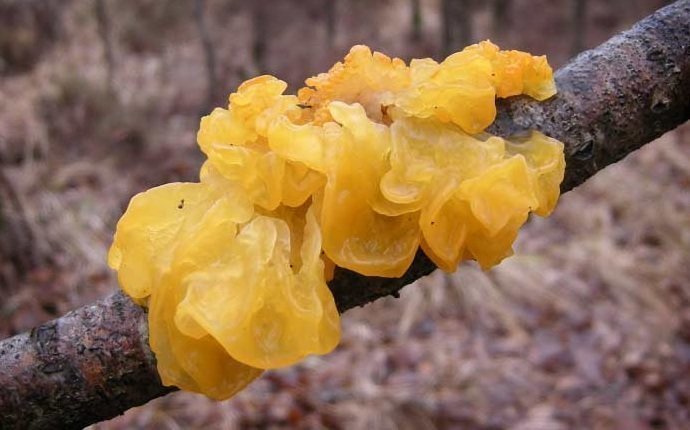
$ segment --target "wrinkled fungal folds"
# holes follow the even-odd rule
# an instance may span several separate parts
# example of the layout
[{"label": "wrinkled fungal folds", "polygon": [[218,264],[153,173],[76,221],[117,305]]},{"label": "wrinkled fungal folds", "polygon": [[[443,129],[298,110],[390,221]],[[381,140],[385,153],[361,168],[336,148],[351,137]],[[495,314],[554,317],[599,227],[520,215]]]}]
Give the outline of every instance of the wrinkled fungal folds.
[{"label": "wrinkled fungal folds", "polygon": [[523,94],[541,101],[556,93],[552,71],[545,58],[516,51],[501,51],[489,41],[468,47],[439,63],[429,59],[412,60],[409,65],[358,45],[330,71],[308,79],[296,96],[283,94],[288,84],[269,75],[248,80],[229,96],[229,108],[217,108],[201,120],[197,143],[207,157],[196,183],[170,183],[135,195],[120,221],[107,259],[125,292],[149,309],[150,342],[163,383],[221,399],[228,398],[266,370],[291,365],[308,355],[329,353],[340,341],[339,315],[327,283],[336,265],[368,276],[399,277],[406,271],[419,247],[442,269],[453,272],[461,260],[474,260],[487,269],[511,254],[511,246],[530,211],[545,217],[555,208],[564,171],[563,144],[536,131],[521,139],[507,140],[484,132],[494,119],[496,98]]}]

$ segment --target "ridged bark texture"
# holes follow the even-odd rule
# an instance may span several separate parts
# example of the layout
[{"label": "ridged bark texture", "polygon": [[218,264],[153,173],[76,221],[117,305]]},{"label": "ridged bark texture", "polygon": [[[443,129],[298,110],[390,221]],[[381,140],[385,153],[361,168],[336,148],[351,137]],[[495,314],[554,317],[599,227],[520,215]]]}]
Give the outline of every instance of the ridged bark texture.
[{"label": "ridged bark texture", "polygon": [[[595,49],[581,54],[556,73],[559,95],[541,103],[521,97],[500,101],[498,119],[490,130],[496,134],[507,135],[537,129],[564,142],[566,147],[566,177],[561,189],[565,192],[577,186],[600,170],[690,118],[690,0],[681,0],[659,11]],[[115,416],[175,389],[161,385],[156,369],[155,358],[148,347],[146,312],[119,292],[90,306],[84,307],[26,333],[0,342],[0,428],[64,429],[77,428]],[[401,288],[434,270],[434,265],[420,252],[408,272],[400,279],[365,277],[346,270],[338,270],[330,286],[341,312],[388,295],[397,295]]]}]

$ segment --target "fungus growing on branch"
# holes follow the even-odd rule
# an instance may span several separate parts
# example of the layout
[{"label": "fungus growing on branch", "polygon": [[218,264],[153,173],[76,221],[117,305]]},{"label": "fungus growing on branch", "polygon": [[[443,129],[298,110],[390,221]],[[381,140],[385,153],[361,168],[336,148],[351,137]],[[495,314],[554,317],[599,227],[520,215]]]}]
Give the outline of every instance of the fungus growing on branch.
[{"label": "fungus growing on branch", "polygon": [[408,269],[419,247],[442,269],[453,272],[461,260],[474,260],[487,269],[512,253],[512,242],[531,211],[544,217],[554,210],[564,172],[563,144],[538,132],[510,141],[483,131],[495,120],[495,98],[524,94],[541,101],[556,93],[551,70],[545,58],[514,51],[503,51],[486,41],[452,55],[440,63],[427,59],[405,63],[358,45],[328,72],[309,79],[297,95],[285,95],[286,83],[268,75],[246,81],[229,98],[228,109],[218,108],[201,120],[197,143],[208,158],[201,169],[199,182],[166,184],[135,196],[119,223],[108,260],[125,292],[149,308],[150,337],[163,383],[221,399],[230,397],[267,369],[289,366],[311,354],[327,354],[338,344],[340,333],[339,315],[327,283],[336,265],[368,276],[399,277]]}]

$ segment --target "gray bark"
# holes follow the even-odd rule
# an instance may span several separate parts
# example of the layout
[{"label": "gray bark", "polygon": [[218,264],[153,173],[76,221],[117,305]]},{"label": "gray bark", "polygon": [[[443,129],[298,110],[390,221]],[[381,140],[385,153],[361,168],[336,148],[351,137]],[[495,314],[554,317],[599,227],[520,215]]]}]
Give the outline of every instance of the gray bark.
[{"label": "gray bark", "polygon": [[[579,55],[556,74],[559,94],[542,103],[519,97],[501,101],[497,120],[490,130],[496,134],[507,135],[534,128],[563,141],[566,148],[566,177],[561,190],[566,192],[579,185],[598,171],[686,121],[690,116],[690,0],[681,0],[659,11],[595,49]],[[77,428],[112,417],[173,390],[160,384],[153,355],[149,349],[145,311],[121,294],[117,294],[34,329],[30,332],[0,342],[0,414],[3,418],[0,428]],[[346,270],[338,270],[330,286],[341,312],[388,295],[396,296],[401,288],[434,270],[434,265],[420,252],[408,272],[400,279],[365,277]]]}]

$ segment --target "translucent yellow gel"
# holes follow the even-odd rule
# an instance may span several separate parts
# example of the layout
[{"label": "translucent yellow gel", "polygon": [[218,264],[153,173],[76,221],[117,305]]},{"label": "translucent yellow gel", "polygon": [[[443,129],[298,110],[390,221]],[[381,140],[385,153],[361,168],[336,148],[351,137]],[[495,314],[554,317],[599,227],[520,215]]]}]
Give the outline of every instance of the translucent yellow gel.
[{"label": "translucent yellow gel", "polygon": [[501,51],[487,40],[437,62],[427,58],[406,63],[357,45],[328,72],[309,79],[296,95],[285,95],[286,83],[268,75],[246,81],[229,98],[228,108],[218,108],[202,119],[197,140],[206,157],[198,183],[172,183],[136,195],[118,224],[108,260],[125,292],[149,308],[150,339],[163,383],[221,399],[230,397],[267,369],[288,366],[311,354],[325,354],[337,346],[340,336],[339,315],[327,283],[337,266],[369,276],[399,277],[408,269],[419,246],[442,269],[453,272],[460,261],[471,259],[488,269],[512,253],[512,242],[531,211],[544,217],[554,210],[564,172],[563,144],[537,132],[511,141],[484,132],[496,116],[495,98],[523,94],[542,101],[556,93],[552,72],[545,58],[516,51]]}]

